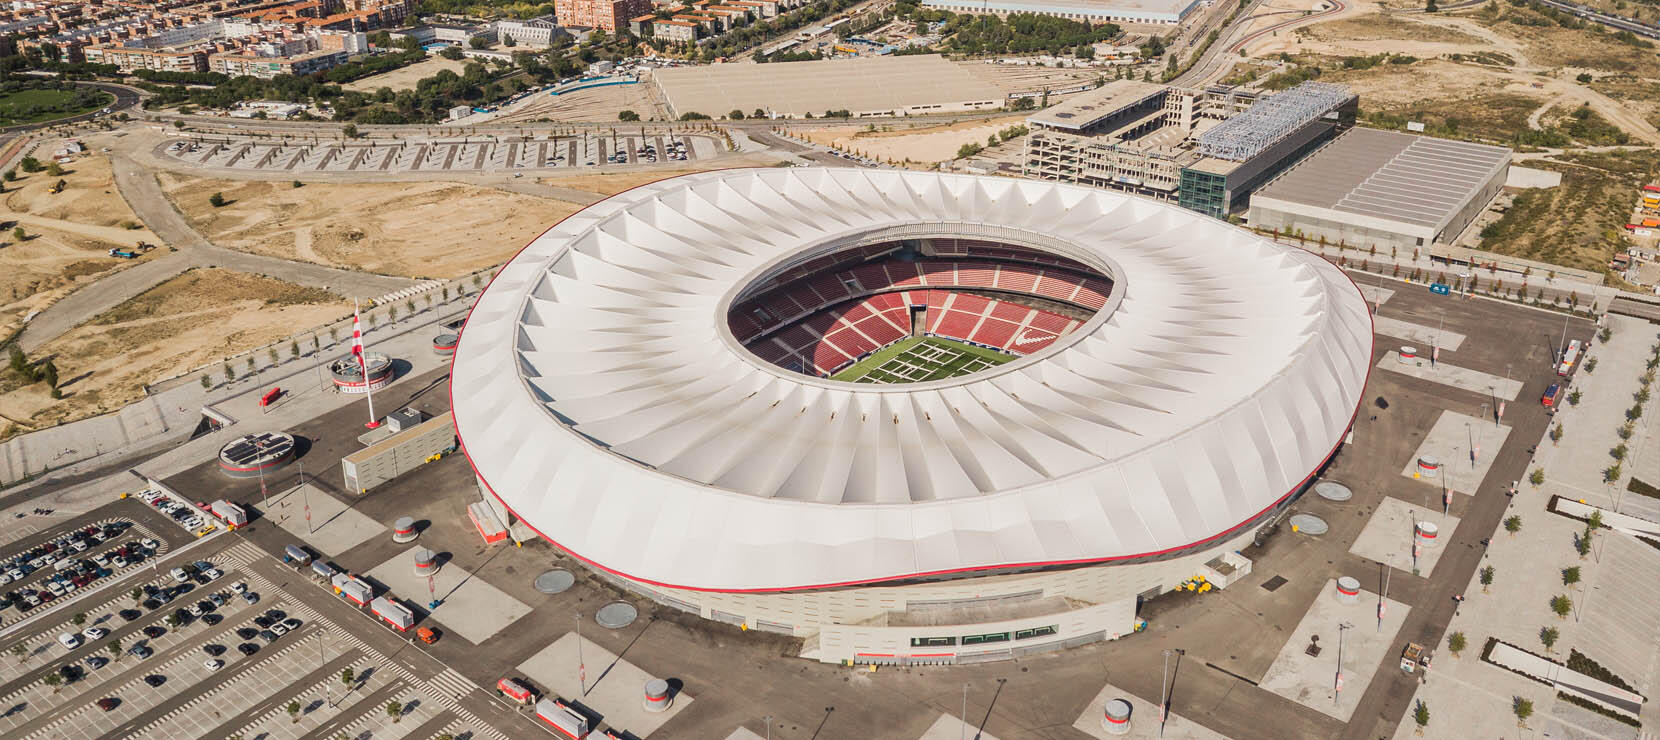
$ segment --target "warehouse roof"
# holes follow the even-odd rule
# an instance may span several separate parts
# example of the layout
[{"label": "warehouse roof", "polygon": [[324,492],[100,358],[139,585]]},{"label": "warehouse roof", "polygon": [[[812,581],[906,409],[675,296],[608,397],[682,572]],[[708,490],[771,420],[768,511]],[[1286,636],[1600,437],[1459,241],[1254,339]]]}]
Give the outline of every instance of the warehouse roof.
[{"label": "warehouse roof", "polygon": [[793,116],[818,115],[828,110],[846,110],[856,113],[900,110],[917,105],[946,105],[973,102],[1000,102],[1004,96],[996,87],[938,55],[912,55],[761,64],[724,64],[660,69],[652,72],[676,116],[695,111],[716,117],[734,109],[745,111],[760,109]]},{"label": "warehouse roof", "polygon": [[1353,128],[1261,188],[1252,196],[1379,218],[1439,231],[1510,159],[1511,149],[1375,129]]},{"label": "warehouse roof", "polygon": [[1029,122],[1054,128],[1081,131],[1122,110],[1140,103],[1165,92],[1169,86],[1136,80],[1117,80],[1027,117]]}]

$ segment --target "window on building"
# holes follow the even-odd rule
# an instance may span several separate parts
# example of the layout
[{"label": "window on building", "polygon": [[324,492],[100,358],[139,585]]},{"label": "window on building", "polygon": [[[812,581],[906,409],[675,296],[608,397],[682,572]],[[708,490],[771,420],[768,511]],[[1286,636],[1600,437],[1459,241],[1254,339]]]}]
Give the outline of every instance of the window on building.
[{"label": "window on building", "polygon": [[1058,626],[1046,626],[1022,630],[1017,630],[1014,634],[1014,640],[1022,640],[1039,637],[1050,636],[1058,634]]},{"label": "window on building", "polygon": [[964,636],[961,644],[965,646],[992,643],[1005,642],[1010,640],[1010,633],[1006,632],[988,634]]},{"label": "window on building", "polygon": [[915,637],[910,639],[910,643],[911,647],[932,647],[955,646],[958,640],[954,637]]}]

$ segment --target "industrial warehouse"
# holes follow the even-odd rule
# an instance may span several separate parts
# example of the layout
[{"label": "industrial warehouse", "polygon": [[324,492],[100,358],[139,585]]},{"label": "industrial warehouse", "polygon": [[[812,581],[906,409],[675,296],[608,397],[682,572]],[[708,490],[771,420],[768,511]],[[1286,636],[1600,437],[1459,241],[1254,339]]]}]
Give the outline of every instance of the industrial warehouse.
[{"label": "industrial warehouse", "polygon": [[1352,283],[1329,262],[1168,204],[1065,184],[901,171],[769,169],[709,172],[660,181],[603,201],[553,227],[513,259],[479,299],[454,358],[452,388],[456,434],[496,517],[530,528],[619,586],[708,619],[805,638],[801,656],[828,662],[911,664],[992,660],[1118,637],[1136,630],[1140,603],[1199,577],[1221,589],[1251,571],[1241,554],[1260,526],[1298,496],[1340,446],[1356,412],[1372,357],[1368,307]]},{"label": "industrial warehouse", "polygon": [[1374,129],[1355,128],[1342,135],[1256,192],[1250,200],[1249,222],[1258,229],[1301,234],[1306,238],[1383,248],[1410,249],[1454,241],[1505,186],[1510,167],[1511,149]]},{"label": "industrial warehouse", "polygon": [[697,67],[677,67],[655,70],[653,77],[674,118],[695,112],[718,117],[733,109],[747,113],[758,110],[774,118],[799,118],[846,110],[854,117],[993,110],[1004,105],[1004,97],[996,87],[938,55],[900,55],[769,64],[725,64]]},{"label": "industrial warehouse", "polygon": [[1122,79],[1030,116],[1023,170],[1028,177],[1109,188],[1179,203],[1186,208],[1219,218],[1244,209],[1252,190],[1353,124],[1359,99],[1344,86],[1309,81],[1282,92],[1260,97],[1231,88],[1196,90]]}]

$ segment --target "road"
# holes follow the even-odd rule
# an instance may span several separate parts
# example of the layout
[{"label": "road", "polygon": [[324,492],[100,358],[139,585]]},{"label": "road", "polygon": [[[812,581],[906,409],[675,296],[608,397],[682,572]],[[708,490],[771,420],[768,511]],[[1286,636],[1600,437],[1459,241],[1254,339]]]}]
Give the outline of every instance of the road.
[{"label": "road", "polygon": [[1247,26],[1261,16],[1253,13],[1262,4],[1262,0],[1256,0],[1240,12],[1239,16],[1232,25],[1222,30],[1216,43],[1211,44],[1202,57],[1183,74],[1172,80],[1172,84],[1191,87],[1202,87],[1212,83],[1226,74],[1241,49],[1251,42],[1264,36],[1296,26],[1320,22],[1347,10],[1350,6],[1341,0],[1331,0],[1332,7],[1325,11],[1297,16],[1241,36]]},{"label": "road", "polygon": [[111,162],[118,188],[138,218],[176,251],[110,275],[54,303],[29,322],[18,342],[27,353],[35,350],[90,319],[191,268],[215,266],[270,277],[330,291],[345,296],[372,298],[413,284],[414,280],[349,271],[308,263],[246,253],[215,246],[194,231],[161,190],[155,176],[124,155],[111,154]]},{"label": "road", "polygon": [[97,117],[131,108],[139,103],[141,96],[137,89],[118,84],[98,82],[77,82],[77,86],[94,88],[112,94],[115,98],[115,102],[103,108],[79,115],[30,124],[24,124],[0,128],[0,135],[19,133],[58,125],[91,120]]}]

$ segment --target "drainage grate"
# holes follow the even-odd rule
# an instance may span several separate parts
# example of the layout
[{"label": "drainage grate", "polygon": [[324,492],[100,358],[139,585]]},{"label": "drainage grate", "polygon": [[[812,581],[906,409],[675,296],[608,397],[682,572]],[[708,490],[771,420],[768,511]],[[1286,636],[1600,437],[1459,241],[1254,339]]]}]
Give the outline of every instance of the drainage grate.
[{"label": "drainage grate", "polygon": [[1260,584],[1264,590],[1271,592],[1275,591],[1289,581],[1282,576],[1277,575]]}]

